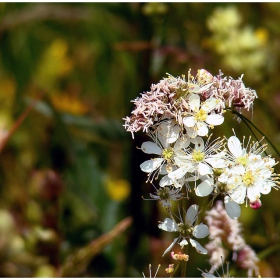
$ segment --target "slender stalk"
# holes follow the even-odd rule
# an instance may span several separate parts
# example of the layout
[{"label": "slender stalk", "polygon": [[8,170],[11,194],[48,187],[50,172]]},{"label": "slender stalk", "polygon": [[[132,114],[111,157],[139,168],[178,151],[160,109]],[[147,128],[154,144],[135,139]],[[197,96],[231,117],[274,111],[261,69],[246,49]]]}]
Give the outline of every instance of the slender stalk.
[{"label": "slender stalk", "polygon": [[[265,134],[254,124],[247,118],[235,110],[231,109],[232,108],[227,108],[228,111],[230,111],[234,114],[241,118],[248,127],[248,123],[249,124],[253,127],[262,135],[263,135],[272,147],[279,157],[280,157],[280,152],[278,150]],[[251,128],[250,130],[252,131]]]},{"label": "slender stalk", "polygon": [[[188,262],[183,261],[181,271],[181,277],[184,278],[186,277],[187,263]],[[183,199],[182,201],[183,217],[184,222],[186,219],[186,207],[187,207],[186,203],[186,199]],[[184,251],[185,255],[188,250],[188,246],[184,246]]]}]

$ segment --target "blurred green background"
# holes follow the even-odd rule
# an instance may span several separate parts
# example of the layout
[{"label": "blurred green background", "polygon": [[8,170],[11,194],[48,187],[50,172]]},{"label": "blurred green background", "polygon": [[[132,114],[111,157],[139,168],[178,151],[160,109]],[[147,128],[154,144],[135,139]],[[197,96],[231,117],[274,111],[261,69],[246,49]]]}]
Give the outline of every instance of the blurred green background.
[{"label": "blurred green background", "polygon": [[[1,143],[0,180],[0,277],[142,277],[142,272],[149,276],[148,267],[150,263],[154,274],[158,264],[162,265],[157,276],[166,277],[165,268],[172,262],[169,255],[160,257],[173,238],[160,232],[156,224],[167,216],[155,201],[144,201],[141,196],[148,198],[153,188],[145,182],[146,177],[138,166],[149,157],[138,148],[148,137],[141,132],[136,134],[134,139],[124,130],[122,117],[128,116],[133,108],[131,101],[169,73],[175,76],[186,75],[189,69],[195,74],[197,69],[205,68],[215,76],[221,70],[226,75],[236,79],[244,74],[243,80],[246,86],[256,90],[259,98],[255,102],[253,113],[244,112],[280,150],[280,3],[0,3],[0,139]],[[263,206],[257,211],[242,206],[241,220],[245,239],[261,257],[260,270],[262,277],[280,277],[280,243],[279,194],[275,189],[270,194],[262,197]],[[233,127],[239,137],[250,134],[248,128],[227,112],[225,124],[215,129],[215,135],[231,136]],[[210,269],[206,256],[201,256],[191,249],[187,275],[197,277],[201,275],[197,268]],[[37,98],[37,102],[21,124],[18,120]],[[116,228],[112,236],[105,235],[124,219],[125,224],[122,229]],[[279,160],[275,151],[269,146],[267,151]],[[246,276],[246,272],[238,271],[235,276]]]}]

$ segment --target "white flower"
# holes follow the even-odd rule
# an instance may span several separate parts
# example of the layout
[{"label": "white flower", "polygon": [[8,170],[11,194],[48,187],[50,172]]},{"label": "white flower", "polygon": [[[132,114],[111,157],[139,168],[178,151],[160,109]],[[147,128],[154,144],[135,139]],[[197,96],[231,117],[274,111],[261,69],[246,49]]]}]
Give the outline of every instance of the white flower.
[{"label": "white flower", "polygon": [[[178,154],[182,148],[185,148],[189,145],[190,141],[188,137],[183,135],[178,139],[179,135],[178,126],[175,126],[175,130],[171,131],[174,124],[172,120],[161,123],[157,129],[155,138],[152,134],[150,135],[156,143],[149,141],[143,143],[141,147],[142,151],[148,154],[155,154],[159,156],[158,158],[154,158],[146,161],[141,164],[140,167],[143,172],[149,173],[148,180],[153,172],[157,170],[161,174],[166,174],[173,170],[173,161],[175,150]],[[151,180],[152,181],[155,175],[154,175]],[[176,142],[173,146],[173,144],[176,140]],[[172,133],[175,131],[177,133]]]},{"label": "white flower", "polygon": [[[213,174],[213,168],[223,168],[227,165],[224,159],[225,152],[221,151],[223,148],[223,140],[216,139],[209,145],[210,136],[204,146],[204,140],[200,137],[196,137],[190,141],[194,144],[194,148],[190,147],[184,149],[184,153],[175,154],[174,161],[179,168],[174,171],[170,172],[167,176],[172,181],[179,180],[183,178],[187,173],[194,173],[194,177],[189,178],[189,180],[203,178],[203,176]],[[197,188],[197,194],[200,196],[205,196],[211,193],[213,189],[213,181],[208,177],[204,177],[207,181],[200,184]],[[189,181],[186,178],[185,181]]]},{"label": "white flower", "polygon": [[193,93],[189,95],[189,103],[190,113],[189,111],[190,116],[185,117],[183,120],[186,129],[189,136],[193,138],[197,136],[197,135],[202,136],[206,136],[209,130],[208,127],[212,128],[214,126],[222,124],[224,120],[224,118],[222,115],[214,113],[214,109],[216,108],[219,103],[219,100],[215,98],[210,98],[201,104],[200,96]]},{"label": "white flower", "polygon": [[[158,227],[163,230],[170,232],[177,232],[181,235],[179,237],[174,239],[172,243],[164,252],[163,256],[168,252],[169,252],[174,245],[177,241],[182,247],[188,244],[187,238],[190,243],[196,250],[198,252],[202,254],[207,254],[207,250],[201,246],[198,242],[190,237],[191,236],[198,238],[203,238],[210,234],[209,233],[208,226],[202,223],[194,226],[197,219],[198,211],[198,205],[194,204],[195,205],[190,206],[186,213],[185,220],[181,220],[179,224],[167,217],[162,224],[161,222]],[[180,239],[182,241],[179,243]]]},{"label": "white flower", "polygon": [[162,188],[156,189],[156,195],[152,194],[150,194],[151,198],[155,200],[159,200],[160,204],[164,207],[168,209],[172,208],[171,207],[171,201],[180,200],[183,196],[183,194],[179,192],[182,191],[178,188],[174,189],[171,187],[164,187]]},{"label": "white flower", "polygon": [[228,156],[233,162],[231,166],[225,170],[225,172],[220,176],[218,180],[223,183],[226,183],[231,199],[240,204],[244,203],[245,198],[251,201],[255,201],[259,199],[262,194],[267,194],[270,192],[272,187],[279,188],[279,184],[277,174],[273,173],[274,171],[273,166],[277,164],[274,159],[270,158],[269,156],[263,157],[259,154],[265,150],[265,145],[261,146],[259,141],[251,144],[252,145],[247,144],[246,149],[240,142],[236,136],[233,136],[228,139],[228,147],[230,152]]}]

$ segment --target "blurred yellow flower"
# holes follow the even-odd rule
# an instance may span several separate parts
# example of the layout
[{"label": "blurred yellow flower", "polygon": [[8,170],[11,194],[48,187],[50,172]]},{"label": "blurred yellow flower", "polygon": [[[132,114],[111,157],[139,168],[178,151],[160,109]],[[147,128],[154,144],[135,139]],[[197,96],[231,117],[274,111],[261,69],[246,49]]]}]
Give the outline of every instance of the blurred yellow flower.
[{"label": "blurred yellow flower", "polygon": [[58,110],[62,112],[64,112],[75,115],[82,115],[88,112],[89,111],[89,107],[84,103],[74,96],[70,96],[69,94],[65,93],[56,93],[51,95],[51,100],[54,107]]},{"label": "blurred yellow flower", "polygon": [[122,201],[126,199],[129,196],[131,189],[130,183],[126,180],[122,179],[107,179],[106,182],[106,189],[107,193],[112,200],[118,201]]},{"label": "blurred yellow flower", "polygon": [[36,83],[40,86],[48,89],[49,87],[54,85],[58,78],[62,77],[68,74],[73,68],[73,61],[67,56],[68,46],[67,42],[62,39],[56,39],[46,50],[42,58],[38,67],[37,74],[35,78]]},{"label": "blurred yellow flower", "polygon": [[263,28],[259,28],[255,30],[254,34],[259,41],[262,45],[266,43],[267,43],[268,39],[268,33],[267,29]]}]

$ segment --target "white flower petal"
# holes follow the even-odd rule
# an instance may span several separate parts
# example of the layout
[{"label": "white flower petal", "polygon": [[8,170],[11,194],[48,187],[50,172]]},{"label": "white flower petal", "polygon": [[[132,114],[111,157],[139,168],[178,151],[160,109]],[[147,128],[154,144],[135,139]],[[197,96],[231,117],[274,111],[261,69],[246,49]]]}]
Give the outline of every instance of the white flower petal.
[{"label": "white flower petal", "polygon": [[201,106],[201,109],[207,112],[209,112],[216,108],[219,102],[216,98],[211,98],[207,99]]},{"label": "white flower petal", "polygon": [[203,272],[202,274],[203,278],[217,278],[217,277],[210,273]]},{"label": "white flower petal", "polygon": [[182,248],[187,245],[188,245],[188,241],[185,239],[183,239],[179,244],[181,247]]},{"label": "white flower petal", "polygon": [[195,131],[194,127],[187,127],[185,126],[186,131],[188,136],[191,138],[193,138],[197,136],[196,129]]},{"label": "white flower petal", "polygon": [[176,238],[175,238],[171,244],[164,252],[162,256],[163,257],[166,253],[170,251],[175,244],[179,238],[180,237]]},{"label": "white flower petal", "polygon": [[189,226],[193,225],[193,224],[197,218],[198,210],[198,205],[194,204],[195,205],[191,205],[187,211],[186,216],[186,222]]},{"label": "white flower petal", "polygon": [[198,253],[203,254],[207,254],[207,250],[203,247],[196,241],[190,238],[189,240],[190,240],[191,245],[195,248]]},{"label": "white flower petal", "polygon": [[212,168],[208,165],[204,163],[200,162],[198,165],[198,171],[200,175],[203,175],[212,174],[213,172]]},{"label": "white flower petal", "polygon": [[229,217],[233,219],[238,219],[241,213],[241,209],[239,205],[234,200],[233,202],[229,196],[225,196],[224,200],[225,206],[226,211]]},{"label": "white flower petal", "polygon": [[210,194],[213,190],[213,179],[210,179],[206,180],[201,183],[195,188],[195,192],[197,196],[204,197]]},{"label": "white flower petal", "polygon": [[211,125],[218,126],[216,125],[221,125],[224,121],[224,117],[222,115],[214,114],[212,115],[208,115],[206,119],[206,123],[210,124]]},{"label": "white flower petal", "polygon": [[266,194],[270,193],[272,185],[272,183],[270,184],[266,183],[265,186],[264,184],[260,191],[262,194]]},{"label": "white flower petal", "polygon": [[207,125],[205,124],[207,123],[201,122],[197,122],[197,135],[201,136],[205,136],[207,135],[209,130]]},{"label": "white flower petal", "polygon": [[192,111],[197,112],[199,110],[200,106],[200,99],[199,95],[195,94],[190,94],[189,97],[189,104]]},{"label": "white flower petal", "polygon": [[236,158],[242,155],[242,148],[241,144],[239,140],[236,136],[231,136],[228,140],[228,147],[230,151]]},{"label": "white flower petal", "polygon": [[227,166],[225,165],[227,165],[225,160],[222,158],[217,157],[213,156],[206,158],[205,161],[210,164],[213,168],[223,168]]},{"label": "white flower petal", "polygon": [[209,235],[209,231],[208,226],[202,223],[194,227],[193,234],[196,238],[203,238]]},{"label": "white flower petal", "polygon": [[178,169],[174,171],[169,173],[168,176],[169,177],[174,180],[174,179],[176,180],[181,178],[187,173],[188,169],[189,168],[183,167],[182,167],[178,168]]},{"label": "white flower petal", "polygon": [[161,155],[162,153],[162,149],[156,144],[150,141],[149,141],[142,143],[141,149],[144,153],[151,154],[156,154]]},{"label": "white flower petal", "polygon": [[164,159],[160,158],[156,158],[158,159],[154,159],[148,160],[144,162],[140,165],[141,170],[144,172],[149,173],[157,169],[162,163]]},{"label": "white flower petal", "polygon": [[187,135],[183,135],[183,136],[179,138],[176,142],[174,146],[174,150],[175,152],[179,152],[180,150],[188,147],[190,143],[190,139]]},{"label": "white flower petal", "polygon": [[194,127],[194,126],[196,122],[195,123],[195,118],[192,116],[188,117],[185,117],[183,118],[183,122],[186,127],[190,128]]},{"label": "white flower petal", "polygon": [[246,187],[239,187],[233,191],[230,195],[232,199],[233,200],[237,203],[240,204],[244,203],[244,201],[246,194]]},{"label": "white flower petal", "polygon": [[196,137],[192,139],[191,138],[191,142],[195,145],[195,150],[203,151],[204,149],[204,142],[202,138],[198,136],[199,137]]},{"label": "white flower petal", "polygon": [[177,223],[176,223],[172,220],[169,218],[165,218],[164,222],[159,224],[158,227],[163,230],[170,232],[174,232],[178,231],[178,228]]},{"label": "white flower petal", "polygon": [[180,130],[181,130],[179,126],[177,125],[175,121],[170,119],[170,120],[164,122],[159,126],[158,131],[160,136],[160,140],[161,140],[164,147],[166,147],[168,143],[172,143],[176,141],[178,139]]},{"label": "white flower petal", "polygon": [[169,186],[173,184],[173,180],[169,177],[168,176],[167,174],[166,176],[165,176],[161,179],[159,183],[160,187]]},{"label": "white flower petal", "polygon": [[260,192],[258,188],[254,187],[251,187],[247,188],[247,197],[248,197],[250,201],[254,201],[260,198],[261,194],[260,196]]}]

